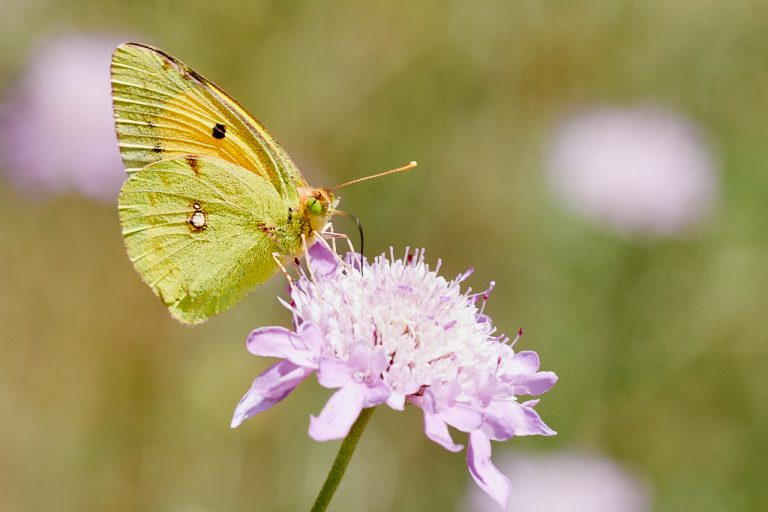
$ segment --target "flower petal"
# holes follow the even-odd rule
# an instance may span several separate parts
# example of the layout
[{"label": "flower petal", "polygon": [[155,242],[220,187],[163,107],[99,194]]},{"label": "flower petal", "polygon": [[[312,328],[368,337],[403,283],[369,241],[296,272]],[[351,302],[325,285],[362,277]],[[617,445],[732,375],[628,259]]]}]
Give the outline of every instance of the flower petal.
[{"label": "flower petal", "polygon": [[325,341],[322,333],[318,327],[313,323],[308,321],[303,323],[299,326],[298,331],[307,349],[313,353],[318,355],[322,353],[323,345]]},{"label": "flower petal", "polygon": [[313,274],[317,277],[327,277],[333,275],[336,271],[338,267],[338,256],[329,248],[327,244],[322,241],[316,241],[308,250],[308,256],[307,260]]},{"label": "flower petal", "polygon": [[452,452],[457,452],[463,450],[463,445],[454,443],[451,436],[446,423],[442,420],[438,414],[429,413],[425,409],[424,414],[424,427],[427,437]]},{"label": "flower petal", "polygon": [[318,381],[323,387],[330,388],[339,388],[352,382],[351,375],[354,370],[350,367],[348,362],[331,357],[327,357],[320,360],[317,377]]},{"label": "flower petal", "polygon": [[309,435],[317,441],[321,441],[344,438],[359,415],[362,409],[366,390],[365,386],[353,384],[340,388],[328,401],[318,417],[310,416]]},{"label": "flower petal", "polygon": [[369,368],[369,373],[373,375],[378,376],[384,373],[387,369],[389,365],[389,359],[384,348],[380,346],[373,350],[373,352],[370,357]]},{"label": "flower petal", "polygon": [[505,440],[514,436],[537,435],[551,436],[557,433],[547,426],[532,407],[509,400],[493,400],[484,410],[485,414],[483,429],[492,440]]},{"label": "flower petal", "polygon": [[473,478],[479,487],[505,508],[508,502],[511,486],[508,478],[499,471],[493,464],[491,460],[491,445],[490,440],[481,430],[477,430],[469,434],[469,443],[467,451],[467,461],[469,470]]},{"label": "flower petal", "polygon": [[441,418],[448,424],[464,432],[470,432],[475,430],[481,426],[483,418],[482,412],[464,404],[457,403],[440,412]]},{"label": "flower petal", "polygon": [[368,386],[364,401],[364,407],[368,408],[378,405],[387,401],[391,393],[391,389],[384,383],[380,381],[373,385],[368,384]]},{"label": "flower petal", "polygon": [[463,450],[463,445],[454,443],[451,436],[446,423],[436,409],[436,400],[431,390],[427,390],[422,397],[421,406],[424,413],[424,428],[426,436],[451,452],[457,452]]},{"label": "flower petal", "polygon": [[502,377],[503,382],[512,386],[513,394],[518,395],[539,395],[551,389],[557,381],[557,376],[552,372],[539,372],[539,357],[534,351],[525,351],[514,354],[505,369],[505,373]]},{"label": "flower petal", "polygon": [[393,409],[400,411],[404,410],[406,396],[403,393],[391,392],[387,400],[387,405]]},{"label": "flower petal", "polygon": [[528,375],[522,375],[510,381],[514,388],[514,395],[539,395],[544,393],[553,387],[556,383],[558,379],[557,375],[553,372],[549,371],[544,371]]},{"label": "flower petal", "polygon": [[295,365],[288,361],[281,361],[266,370],[254,380],[250,389],[242,398],[236,407],[231,422],[231,427],[236,428],[245,420],[268,409],[288,396],[299,383],[315,370]]},{"label": "flower petal", "polygon": [[508,373],[520,374],[527,373],[533,373],[538,371],[540,364],[539,358],[536,352],[530,351],[522,351],[515,354],[511,359],[508,368]]},{"label": "flower petal", "polygon": [[268,357],[277,357],[287,359],[297,365],[317,369],[316,361],[318,354],[306,350],[306,344],[302,338],[294,332],[279,326],[272,326],[257,329],[251,332],[247,340],[247,348],[253,355]]}]

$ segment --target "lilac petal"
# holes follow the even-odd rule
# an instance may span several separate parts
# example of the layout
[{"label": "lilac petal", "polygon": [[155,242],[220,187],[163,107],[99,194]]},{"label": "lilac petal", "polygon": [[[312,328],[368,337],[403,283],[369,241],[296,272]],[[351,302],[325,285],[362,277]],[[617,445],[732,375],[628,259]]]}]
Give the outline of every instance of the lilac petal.
[{"label": "lilac petal", "polygon": [[383,382],[380,381],[373,385],[369,385],[365,396],[364,407],[369,408],[378,405],[387,401],[391,393],[391,391],[387,385]]},{"label": "lilac petal", "polygon": [[350,429],[362,410],[366,390],[364,386],[353,384],[340,388],[328,401],[318,417],[310,416],[309,436],[318,441],[322,441],[343,438],[348,434]]},{"label": "lilac petal", "polygon": [[426,436],[451,452],[457,452],[463,450],[463,445],[454,443],[451,436],[447,425],[436,411],[436,405],[432,393],[428,391],[423,395],[422,407],[424,414],[424,428]]},{"label": "lilac petal", "polygon": [[464,404],[455,404],[440,412],[441,418],[448,424],[461,431],[466,432],[470,432],[476,430],[481,426],[483,419],[482,413],[471,407]]},{"label": "lilac petal", "polygon": [[382,347],[377,347],[371,355],[369,370],[370,374],[378,376],[385,372],[389,365],[389,359],[384,348]]},{"label": "lilac petal", "polygon": [[360,371],[366,373],[368,372],[372,358],[372,353],[370,348],[365,341],[358,341],[357,343],[353,344],[350,350],[348,364],[350,368],[356,371]]},{"label": "lilac petal", "polygon": [[472,432],[469,436],[469,443],[467,451],[467,461],[469,470],[473,478],[480,488],[489,495],[503,507],[506,508],[509,497],[511,485],[507,477],[500,472],[493,464],[491,460],[491,446],[490,439],[480,430]]},{"label": "lilac petal", "polygon": [[323,387],[330,388],[339,388],[351,383],[351,376],[354,370],[350,368],[349,363],[335,358],[328,357],[320,360],[317,377],[319,382]]},{"label": "lilac petal", "polygon": [[427,388],[424,392],[421,398],[420,403],[415,403],[420,407],[427,413],[432,414],[437,414],[437,407],[436,398],[434,392],[432,388]]},{"label": "lilac petal", "polygon": [[430,395],[432,400],[435,402],[435,408],[438,396],[442,403],[452,403],[458,397],[462,390],[460,385],[456,380],[444,381],[440,379],[436,379],[430,386],[426,393]]},{"label": "lilac petal", "polygon": [[301,343],[300,339],[294,332],[282,327],[276,326],[270,326],[256,329],[249,334],[246,343],[248,351],[257,356],[276,357],[284,357],[285,351],[293,350]]},{"label": "lilac petal", "polygon": [[290,360],[296,364],[302,366],[316,366],[311,360],[310,356],[304,348],[304,341],[294,332],[279,326],[272,326],[257,329],[251,332],[247,340],[247,347],[248,351],[257,356],[284,358]]},{"label": "lilac petal", "polygon": [[551,389],[558,380],[557,376],[552,372],[539,372],[539,359],[537,353],[530,351],[518,352],[513,356],[505,374],[501,379],[506,383],[511,384],[514,388],[513,393],[516,395],[539,395]]},{"label": "lilac petal", "polygon": [[318,355],[321,354],[324,342],[325,341],[322,333],[318,327],[312,322],[304,322],[299,326],[298,331],[304,343],[308,350]]},{"label": "lilac petal", "polygon": [[554,372],[546,371],[537,373],[530,375],[523,375],[509,381],[514,387],[514,395],[539,395],[544,393],[553,387],[559,379]]},{"label": "lilac petal", "polygon": [[540,364],[539,358],[537,353],[533,351],[522,351],[515,354],[510,361],[509,371],[508,373],[520,374],[525,373],[533,373],[538,371]]},{"label": "lilac petal", "polygon": [[335,274],[338,267],[337,256],[328,246],[327,244],[321,241],[318,241],[308,249],[308,258],[307,260],[313,274],[317,277],[327,277]]},{"label": "lilac petal", "polygon": [[492,440],[505,440],[514,436],[537,435],[551,436],[557,433],[546,425],[532,408],[509,400],[493,400],[485,409],[484,430]]},{"label": "lilac petal", "polygon": [[391,392],[386,402],[389,407],[396,410],[400,411],[404,411],[405,401],[406,398],[404,393]]},{"label": "lilac petal", "polygon": [[295,365],[288,361],[281,361],[266,370],[254,380],[250,389],[242,398],[236,407],[231,423],[231,428],[236,428],[245,420],[268,409],[288,396],[302,380],[311,374],[315,370]]},{"label": "lilac petal", "polygon": [[431,414],[424,411],[424,427],[427,437],[452,452],[457,452],[463,450],[463,445],[454,443],[451,436],[446,423],[436,414]]}]

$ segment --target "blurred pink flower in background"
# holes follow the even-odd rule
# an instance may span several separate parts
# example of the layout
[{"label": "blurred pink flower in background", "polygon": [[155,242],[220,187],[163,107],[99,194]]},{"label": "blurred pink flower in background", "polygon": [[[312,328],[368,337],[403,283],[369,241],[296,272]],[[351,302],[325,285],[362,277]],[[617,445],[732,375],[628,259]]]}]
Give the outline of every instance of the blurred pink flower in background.
[{"label": "blurred pink flower in background", "polygon": [[710,153],[691,124],[676,114],[659,108],[637,107],[633,108],[600,108],[565,120],[555,132],[548,154],[548,175],[553,192],[562,199],[564,206],[574,213],[623,235],[675,237],[684,234],[707,218],[713,209],[717,198],[718,182]]},{"label": "blurred pink flower in background", "polygon": [[[498,468],[509,478],[511,485],[509,505],[504,509],[508,512],[649,512],[651,508],[649,495],[645,486],[610,460],[595,456],[564,452],[548,455],[522,455],[509,452],[498,458]],[[464,509],[468,512],[498,512],[499,505],[473,486],[470,490]]]},{"label": "blurred pink flower in background", "polygon": [[30,58],[24,75],[0,110],[0,119],[4,128],[0,135],[0,166],[17,189],[28,197],[43,198],[53,194],[76,191],[90,197],[113,202],[125,177],[117,145],[113,124],[109,75],[111,52],[120,41],[108,38],[81,36],[69,36],[49,40],[40,45]]}]

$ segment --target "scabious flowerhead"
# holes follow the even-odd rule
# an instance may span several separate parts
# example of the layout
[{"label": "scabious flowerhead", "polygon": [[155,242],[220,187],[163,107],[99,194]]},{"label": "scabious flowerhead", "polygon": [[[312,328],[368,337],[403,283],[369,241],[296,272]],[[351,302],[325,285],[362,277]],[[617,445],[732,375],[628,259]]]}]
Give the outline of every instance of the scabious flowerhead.
[{"label": "scabious flowerhead", "polygon": [[318,416],[310,418],[309,435],[317,441],[344,438],[362,409],[385,403],[397,411],[409,404],[423,409],[425,435],[452,452],[464,449],[453,441],[448,426],[469,434],[467,457],[470,472],[479,486],[501,504],[507,503],[510,482],[491,464],[491,440],[502,441],[517,435],[554,435],[533,408],[539,400],[519,401],[518,395],[540,395],[551,388],[558,379],[553,372],[541,372],[536,352],[515,352],[507,337],[497,334],[490,318],[482,312],[492,287],[481,293],[460,290],[470,271],[450,281],[442,277],[425,263],[423,251],[407,252],[403,259],[382,255],[360,269],[359,256],[350,254],[343,260],[321,240],[308,250],[308,271],[291,287],[291,304],[285,303],[294,316],[294,331],[277,326],[253,330],[247,341],[248,350],[255,355],[277,357],[283,359],[259,376],[237,406],[232,422],[233,427],[282,400],[305,378],[314,373],[322,386],[336,390]]}]

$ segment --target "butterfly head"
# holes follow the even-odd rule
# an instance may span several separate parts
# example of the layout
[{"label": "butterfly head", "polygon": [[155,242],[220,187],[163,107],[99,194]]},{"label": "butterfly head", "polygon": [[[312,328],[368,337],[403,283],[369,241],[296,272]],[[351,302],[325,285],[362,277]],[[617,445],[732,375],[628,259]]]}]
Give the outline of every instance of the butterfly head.
[{"label": "butterfly head", "polygon": [[320,231],[328,221],[333,212],[338,201],[331,192],[324,188],[319,188],[315,189],[306,189],[301,191],[301,200],[311,227],[312,231]]}]

